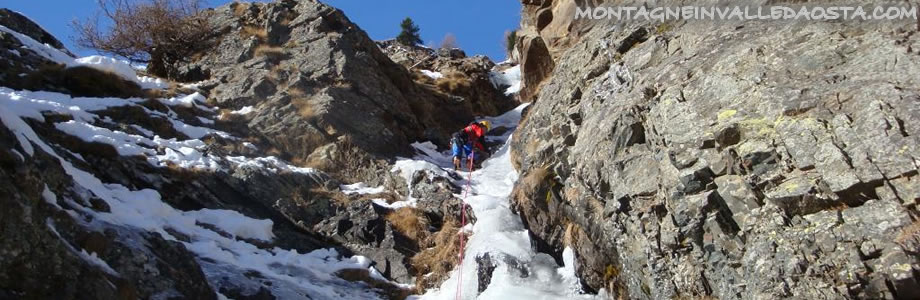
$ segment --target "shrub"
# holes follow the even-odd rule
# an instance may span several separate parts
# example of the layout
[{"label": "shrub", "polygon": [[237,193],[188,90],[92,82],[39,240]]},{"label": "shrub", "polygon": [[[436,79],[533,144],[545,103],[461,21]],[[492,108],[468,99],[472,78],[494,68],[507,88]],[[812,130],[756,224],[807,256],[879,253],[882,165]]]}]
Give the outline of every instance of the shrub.
[{"label": "shrub", "polygon": [[504,44],[506,53],[509,57],[511,56],[517,41],[517,30],[512,30],[514,31],[506,31],[505,36]]},{"label": "shrub", "polygon": [[451,33],[447,33],[442,40],[440,44],[440,48],[443,49],[451,49],[458,48],[458,45],[456,40],[456,36]]},{"label": "shrub", "polygon": [[[98,0],[100,11],[95,17],[82,21],[74,21],[72,25],[76,32],[76,41],[77,45],[122,57],[134,62],[147,64],[149,73],[162,77],[177,78],[177,63],[182,62],[200,52],[209,48],[217,33],[209,23],[210,13],[202,8],[203,0]],[[100,28],[100,14],[106,19],[103,23],[112,25],[104,29]]]}]

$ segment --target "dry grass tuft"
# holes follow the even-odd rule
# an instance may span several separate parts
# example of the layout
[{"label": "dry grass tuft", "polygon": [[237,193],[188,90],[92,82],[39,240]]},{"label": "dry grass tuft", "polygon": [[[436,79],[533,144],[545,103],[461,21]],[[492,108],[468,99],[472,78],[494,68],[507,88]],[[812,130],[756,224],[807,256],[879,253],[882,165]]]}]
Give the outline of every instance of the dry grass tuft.
[{"label": "dry grass tuft", "polygon": [[920,252],[920,243],[920,220],[916,220],[911,224],[902,228],[895,240],[896,243],[902,246],[904,250],[915,249],[912,251],[916,251]]},{"label": "dry grass tuft", "polygon": [[242,2],[235,2],[231,4],[231,6],[233,10],[234,16],[239,17],[243,16],[246,12],[250,6],[250,3]]},{"label": "dry grass tuft", "polygon": [[392,224],[396,230],[402,233],[409,238],[416,241],[421,241],[429,235],[427,231],[428,221],[417,208],[410,207],[404,207],[390,213],[386,216],[386,220]]},{"label": "dry grass tuft", "polygon": [[471,86],[471,80],[465,75],[461,73],[457,72],[448,72],[444,77],[437,79],[435,83],[438,89],[444,92],[453,94],[459,92],[457,91],[469,90]]},{"label": "dry grass tuft", "polygon": [[[421,291],[433,287],[443,281],[454,267],[458,261],[459,249],[459,241],[458,237],[459,225],[456,220],[446,220],[440,231],[428,238],[428,243],[431,247],[420,252],[411,259],[411,264],[419,275],[416,284],[416,290]],[[420,276],[425,274],[431,274],[426,276]]]},{"label": "dry grass tuft", "polygon": [[347,204],[351,201],[349,197],[345,194],[339,190],[329,190],[322,187],[314,187],[309,190],[309,194],[314,198],[316,197],[328,199],[332,201],[343,205]]},{"label": "dry grass tuft", "polygon": [[312,104],[305,100],[297,99],[292,101],[294,105],[297,109],[300,116],[308,120],[312,120],[316,118],[318,114],[315,108]]},{"label": "dry grass tuft", "polygon": [[523,185],[530,188],[534,188],[538,187],[550,178],[552,174],[547,167],[539,167],[531,170],[521,181]]},{"label": "dry grass tuft", "polygon": [[413,81],[422,84],[434,86],[436,84],[436,80],[420,72],[421,71],[414,70],[411,74]]},{"label": "dry grass tuft", "polygon": [[246,25],[241,28],[240,34],[245,37],[254,37],[261,43],[265,43],[268,39],[268,35],[267,30],[263,27],[256,26],[252,25]]},{"label": "dry grass tuft", "polygon": [[256,47],[254,51],[254,56],[265,56],[271,58],[282,58],[285,54],[283,47],[275,46],[263,45],[259,45],[261,46]]}]

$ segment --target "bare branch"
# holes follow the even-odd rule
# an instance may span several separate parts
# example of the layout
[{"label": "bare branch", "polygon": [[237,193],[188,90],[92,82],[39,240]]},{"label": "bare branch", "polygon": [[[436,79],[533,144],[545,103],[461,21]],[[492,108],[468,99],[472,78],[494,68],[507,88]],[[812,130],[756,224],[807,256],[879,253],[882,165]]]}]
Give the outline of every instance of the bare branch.
[{"label": "bare branch", "polygon": [[[73,26],[77,34],[75,41],[78,46],[94,49],[121,57],[135,62],[148,63],[148,71],[156,75],[173,78],[178,63],[183,61],[194,54],[208,48],[213,38],[212,28],[209,21],[209,12],[203,9],[204,0],[98,0],[99,10],[95,16],[83,21],[74,21]],[[104,18],[107,22],[113,24],[108,28],[100,28],[100,18]]]}]

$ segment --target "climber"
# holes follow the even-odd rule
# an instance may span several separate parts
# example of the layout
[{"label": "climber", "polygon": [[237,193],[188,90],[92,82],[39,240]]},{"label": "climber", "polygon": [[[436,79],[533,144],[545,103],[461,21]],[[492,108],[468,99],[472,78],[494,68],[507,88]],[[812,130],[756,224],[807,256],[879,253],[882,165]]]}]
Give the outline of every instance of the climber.
[{"label": "climber", "polygon": [[475,151],[479,151],[481,155],[485,155],[489,154],[485,141],[485,135],[491,128],[491,123],[486,120],[474,122],[453,135],[450,142],[452,151],[454,169],[457,170],[461,168],[461,157],[467,159],[470,163],[474,163],[476,156]]}]

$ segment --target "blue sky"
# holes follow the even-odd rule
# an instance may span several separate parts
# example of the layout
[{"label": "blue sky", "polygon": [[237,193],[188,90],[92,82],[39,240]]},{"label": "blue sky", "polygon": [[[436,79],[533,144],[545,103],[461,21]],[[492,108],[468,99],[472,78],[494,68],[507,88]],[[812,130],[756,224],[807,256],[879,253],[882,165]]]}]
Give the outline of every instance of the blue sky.
[{"label": "blue sky", "polygon": [[[398,34],[400,21],[406,17],[411,17],[421,29],[422,38],[426,44],[437,45],[448,32],[454,34],[460,47],[464,49],[468,55],[484,54],[497,61],[505,59],[502,43],[504,31],[514,29],[518,26],[520,18],[520,0],[514,0],[320,0],[344,11],[349,18],[367,32],[375,40],[393,38]],[[73,45],[72,39],[73,33],[69,25],[74,18],[83,19],[92,15],[96,9],[96,0],[6,0],[0,6],[23,13],[37,22],[61,40],[73,51],[82,56],[94,54],[91,50],[79,49]],[[214,6],[221,5],[232,1],[220,0],[208,0]]]}]

